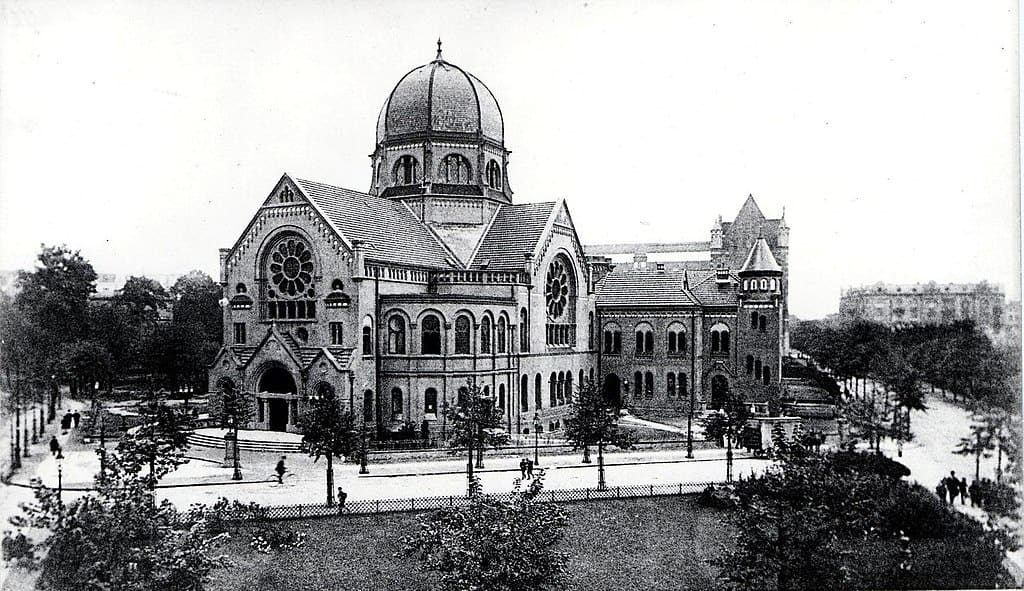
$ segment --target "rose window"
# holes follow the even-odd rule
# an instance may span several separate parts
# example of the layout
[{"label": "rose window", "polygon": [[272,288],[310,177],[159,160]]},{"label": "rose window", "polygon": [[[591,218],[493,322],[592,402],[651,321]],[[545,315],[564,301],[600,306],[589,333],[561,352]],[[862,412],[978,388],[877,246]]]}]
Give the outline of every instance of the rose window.
[{"label": "rose window", "polygon": [[279,294],[292,297],[303,295],[308,286],[312,285],[313,263],[313,256],[311,251],[304,243],[291,239],[282,242],[272,251],[269,269],[271,283],[277,287]]},{"label": "rose window", "polygon": [[569,272],[565,264],[560,260],[555,259],[550,266],[547,273],[545,292],[547,310],[549,318],[556,319],[560,318],[563,314],[566,308],[568,302],[570,281]]}]

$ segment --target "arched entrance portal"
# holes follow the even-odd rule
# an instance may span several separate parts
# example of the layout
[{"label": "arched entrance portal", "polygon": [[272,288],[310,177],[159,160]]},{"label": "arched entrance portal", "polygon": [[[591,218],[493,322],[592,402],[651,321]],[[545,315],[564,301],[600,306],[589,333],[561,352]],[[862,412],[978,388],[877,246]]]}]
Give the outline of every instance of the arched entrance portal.
[{"label": "arched entrance portal", "polygon": [[[275,366],[268,369],[261,377],[257,388],[260,393],[281,394],[287,394],[294,395],[297,391],[295,382],[291,374],[284,367]],[[289,420],[289,408],[288,399],[281,397],[267,397],[268,411],[268,428],[273,431],[286,431]]]},{"label": "arched entrance portal", "polygon": [[726,377],[721,375],[717,375],[713,377],[711,384],[711,409],[721,409],[727,401],[728,397],[728,381]]},{"label": "arched entrance portal", "polygon": [[602,393],[607,403],[616,408],[621,408],[622,404],[621,389],[621,382],[616,374],[610,374],[605,377],[602,389]]}]

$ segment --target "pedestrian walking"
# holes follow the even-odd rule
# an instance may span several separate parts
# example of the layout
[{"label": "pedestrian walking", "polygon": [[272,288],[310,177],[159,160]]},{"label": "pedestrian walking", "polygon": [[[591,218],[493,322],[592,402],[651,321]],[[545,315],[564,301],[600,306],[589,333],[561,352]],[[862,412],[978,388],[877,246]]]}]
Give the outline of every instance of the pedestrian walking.
[{"label": "pedestrian walking", "polygon": [[963,506],[966,502],[966,498],[968,493],[968,487],[965,476],[964,478],[961,478],[959,485],[959,491],[961,499],[961,503]]},{"label": "pedestrian walking", "polygon": [[959,481],[955,475],[955,471],[951,471],[949,477],[947,477],[945,484],[949,498],[949,503],[954,504],[959,492]]},{"label": "pedestrian walking", "polygon": [[287,456],[281,456],[275,468],[275,471],[277,475],[279,484],[283,484],[283,477],[286,471],[285,461]]},{"label": "pedestrian walking", "polygon": [[80,422],[81,416],[79,412],[75,411],[72,415],[73,423],[74,428],[78,429]]},{"label": "pedestrian walking", "polygon": [[340,485],[338,488],[337,495],[339,511],[339,515],[340,514],[344,513],[347,498],[347,494]]},{"label": "pedestrian walking", "polygon": [[531,479],[533,478],[533,474],[534,462],[531,460],[527,460],[527,479]]},{"label": "pedestrian walking", "polygon": [[940,481],[936,487],[935,491],[937,495],[945,505],[947,501],[946,496],[946,485],[944,480],[940,480]]},{"label": "pedestrian walking", "polygon": [[50,450],[52,455],[55,457],[60,449],[60,445],[56,437],[57,436],[52,436],[49,445]]},{"label": "pedestrian walking", "polygon": [[980,489],[979,485],[978,480],[973,480],[971,484],[968,489],[971,501],[971,506],[974,507],[980,506]]},{"label": "pedestrian walking", "polygon": [[527,467],[528,461],[526,458],[522,458],[519,465],[521,472],[521,479],[525,481],[527,474]]},{"label": "pedestrian walking", "polygon": [[66,431],[70,429],[72,421],[73,420],[70,411],[62,417],[61,422],[61,427],[62,431]]}]

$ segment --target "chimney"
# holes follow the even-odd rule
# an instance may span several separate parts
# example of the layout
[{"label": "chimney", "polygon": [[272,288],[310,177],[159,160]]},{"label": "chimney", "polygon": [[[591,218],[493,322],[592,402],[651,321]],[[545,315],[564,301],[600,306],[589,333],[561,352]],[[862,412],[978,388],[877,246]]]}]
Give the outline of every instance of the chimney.
[{"label": "chimney", "polygon": [[219,251],[219,258],[220,276],[219,281],[222,285],[226,285],[227,281],[227,262],[231,249],[229,248],[221,248]]},{"label": "chimney", "polygon": [[634,270],[646,270],[647,266],[647,253],[634,253],[633,266]]}]

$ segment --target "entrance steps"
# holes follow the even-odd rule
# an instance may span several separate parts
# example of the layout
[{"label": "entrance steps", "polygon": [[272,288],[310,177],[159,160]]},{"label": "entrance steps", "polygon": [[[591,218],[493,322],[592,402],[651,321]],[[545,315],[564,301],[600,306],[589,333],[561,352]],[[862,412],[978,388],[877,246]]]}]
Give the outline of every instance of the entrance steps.
[{"label": "entrance steps", "polygon": [[[292,453],[304,453],[300,435],[295,434],[264,431],[251,431],[239,430],[238,447],[240,451],[287,454]],[[187,441],[192,446],[205,448],[224,449],[225,442],[223,429],[199,429],[188,434]]]}]

